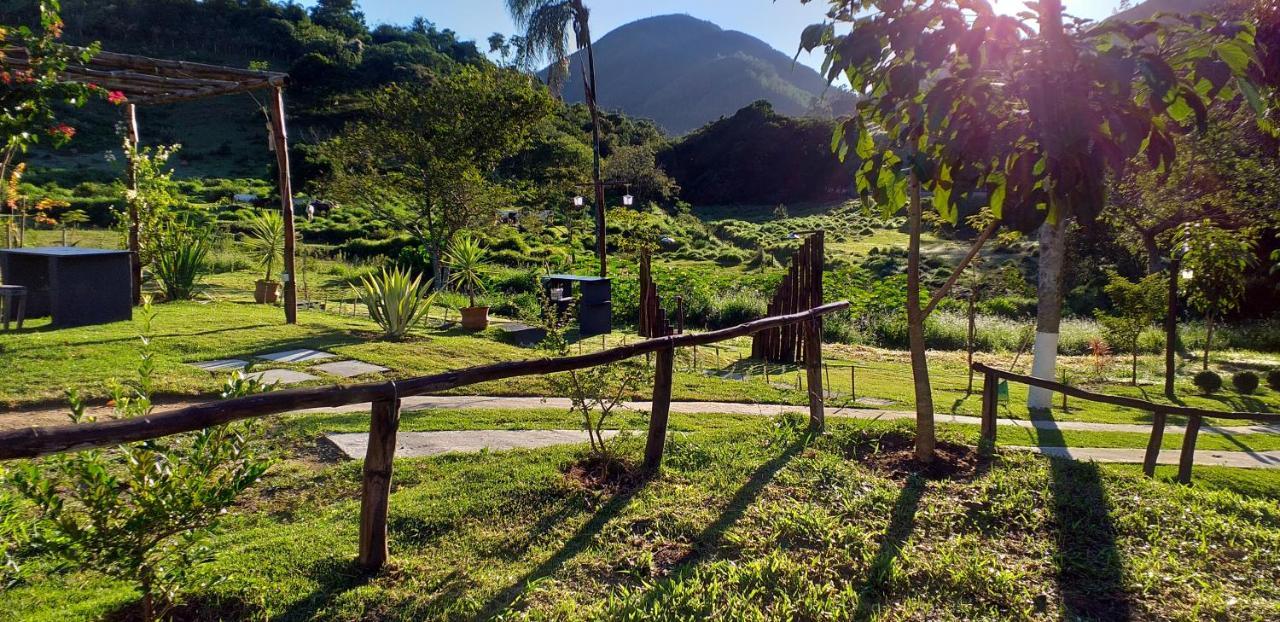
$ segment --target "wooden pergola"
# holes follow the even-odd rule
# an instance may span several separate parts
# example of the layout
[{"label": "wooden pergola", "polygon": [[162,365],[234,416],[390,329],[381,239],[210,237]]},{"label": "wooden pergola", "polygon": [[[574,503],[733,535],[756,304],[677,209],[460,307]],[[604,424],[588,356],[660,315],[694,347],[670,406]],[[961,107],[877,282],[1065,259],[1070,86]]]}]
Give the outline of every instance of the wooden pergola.
[{"label": "wooden pergola", "polygon": [[[279,170],[278,183],[284,227],[284,268],[281,278],[284,289],[284,305],[287,323],[296,323],[295,236],[292,189],[283,95],[289,76],[284,73],[245,69],[100,51],[86,63],[69,65],[63,73],[64,80],[96,85],[104,89],[123,93],[127,99],[124,108],[128,142],[135,148],[139,145],[140,136],[137,118],[137,106],[183,102],[267,89],[271,90],[271,100],[267,106],[272,135],[272,149],[276,156]],[[130,209],[129,248],[133,256],[133,295],[136,304],[141,298],[141,275],[138,214]],[[28,65],[27,50],[15,47],[5,47],[4,52],[5,64],[19,68]],[[136,189],[135,168],[131,161],[126,172],[128,185]]]}]

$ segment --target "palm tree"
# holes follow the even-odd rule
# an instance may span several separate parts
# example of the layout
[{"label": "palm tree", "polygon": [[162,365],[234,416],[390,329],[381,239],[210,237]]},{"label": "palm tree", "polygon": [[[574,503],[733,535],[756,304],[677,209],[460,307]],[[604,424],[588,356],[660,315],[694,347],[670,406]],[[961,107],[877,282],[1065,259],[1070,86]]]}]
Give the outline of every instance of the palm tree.
[{"label": "palm tree", "polygon": [[591,115],[594,160],[593,165],[593,181],[595,196],[595,221],[597,253],[600,266],[600,276],[607,276],[605,229],[605,205],[604,188],[601,176],[601,161],[599,115],[597,105],[596,74],[589,25],[590,9],[585,6],[582,0],[507,0],[507,6],[517,27],[524,30],[522,56],[527,64],[541,58],[549,61],[548,84],[554,93],[558,93],[569,73],[568,28],[572,24],[576,48],[586,52],[586,64],[583,72],[584,96]]}]

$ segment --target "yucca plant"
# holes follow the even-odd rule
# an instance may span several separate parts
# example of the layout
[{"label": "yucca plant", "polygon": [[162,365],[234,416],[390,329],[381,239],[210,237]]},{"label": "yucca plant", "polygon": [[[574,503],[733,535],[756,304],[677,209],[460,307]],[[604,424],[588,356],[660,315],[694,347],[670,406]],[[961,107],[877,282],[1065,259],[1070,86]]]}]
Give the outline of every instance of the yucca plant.
[{"label": "yucca plant", "polygon": [[200,281],[207,271],[207,260],[211,250],[211,242],[207,233],[182,226],[171,226],[163,235],[152,265],[153,274],[160,283],[166,300],[170,301],[191,299],[201,290]]},{"label": "yucca plant", "polygon": [[258,262],[265,270],[264,281],[271,281],[275,264],[282,259],[284,240],[284,229],[283,220],[279,212],[272,210],[257,213],[247,223],[249,228],[247,241],[249,247],[258,257]]},{"label": "yucca plant", "polygon": [[434,298],[434,293],[430,292],[430,280],[423,282],[420,275],[398,268],[389,271],[384,268],[378,274],[361,277],[361,286],[354,288],[357,297],[368,309],[370,316],[382,329],[386,338],[399,341],[416,325],[425,318]]},{"label": "yucca plant", "polygon": [[477,290],[482,291],[485,287],[483,277],[486,271],[487,252],[473,236],[463,234],[456,237],[450,245],[446,253],[446,262],[451,272],[449,281],[456,289],[467,292],[469,305],[472,309],[477,306],[475,297]]}]

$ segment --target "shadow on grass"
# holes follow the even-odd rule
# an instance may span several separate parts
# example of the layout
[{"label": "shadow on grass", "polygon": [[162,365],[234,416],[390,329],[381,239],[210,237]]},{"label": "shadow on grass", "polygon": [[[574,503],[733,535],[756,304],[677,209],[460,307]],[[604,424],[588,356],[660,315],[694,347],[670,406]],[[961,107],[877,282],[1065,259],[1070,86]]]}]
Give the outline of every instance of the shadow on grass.
[{"label": "shadow on grass", "polygon": [[870,618],[884,601],[894,565],[916,525],[915,520],[920,501],[926,489],[925,480],[916,476],[911,476],[905,483],[896,500],[891,512],[889,526],[879,540],[877,553],[870,565],[866,579],[859,589],[858,606],[853,616],[853,620],[864,620]]},{"label": "shadow on grass", "polygon": [[[1064,608],[1062,615],[1065,619],[1127,620],[1132,618],[1132,606],[1124,585],[1124,571],[1121,553],[1116,542],[1116,529],[1110,515],[1110,504],[1101,480],[1100,469],[1096,463],[1054,458],[1050,462],[1050,484],[1058,549],[1054,559],[1057,570],[1057,581]],[[1040,446],[1068,446],[1059,429],[1037,429],[1037,441]]]},{"label": "shadow on grass", "polygon": [[[258,323],[242,326],[226,327],[201,331],[160,333],[152,336],[153,339],[170,339],[196,337],[270,327],[275,325]],[[119,337],[92,341],[75,342],[70,345],[81,346],[93,346],[127,342],[138,342],[139,338],[138,334],[131,334]],[[16,336],[31,334],[55,332],[69,329],[62,327],[55,327],[50,324],[32,328],[28,327],[14,331],[9,334]],[[29,348],[7,348],[11,352],[18,352],[28,350],[47,349],[47,344],[42,343]]]},{"label": "shadow on grass", "polygon": [[617,517],[630,503],[636,494],[645,486],[641,484],[617,493],[601,506],[590,519],[577,530],[565,543],[558,552],[525,574],[510,585],[500,590],[481,609],[477,619],[493,619],[516,602],[529,585],[558,571],[570,560],[587,548],[608,522]]},{"label": "shadow on grass", "polygon": [[367,584],[375,575],[371,575],[358,567],[352,558],[345,557],[330,557],[319,560],[304,570],[306,577],[316,582],[316,586],[311,593],[295,602],[284,612],[274,619],[285,621],[311,620],[344,593]]}]

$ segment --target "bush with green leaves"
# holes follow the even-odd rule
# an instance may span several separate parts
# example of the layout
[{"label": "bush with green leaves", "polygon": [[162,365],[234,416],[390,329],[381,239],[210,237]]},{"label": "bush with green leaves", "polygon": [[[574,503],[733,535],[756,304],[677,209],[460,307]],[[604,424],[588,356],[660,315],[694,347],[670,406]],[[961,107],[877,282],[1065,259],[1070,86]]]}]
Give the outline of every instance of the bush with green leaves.
[{"label": "bush with green leaves", "polygon": [[1109,313],[1098,311],[1096,315],[1109,343],[1123,348],[1131,354],[1132,384],[1137,385],[1138,358],[1140,351],[1140,339],[1144,331],[1154,324],[1164,311],[1166,302],[1165,293],[1168,288],[1163,275],[1153,274],[1135,282],[1113,272],[1105,289],[1115,308]]},{"label": "bush with green leaves", "polygon": [[399,268],[389,270],[385,268],[378,274],[363,276],[359,287],[354,288],[357,299],[367,307],[370,316],[382,329],[386,338],[393,340],[403,339],[409,330],[425,319],[436,294],[430,291],[430,280],[423,282],[421,276]]},{"label": "bush with green leaves", "polygon": [[247,220],[248,230],[246,240],[251,251],[256,256],[258,264],[265,270],[263,281],[272,281],[273,271],[278,262],[282,263],[285,238],[283,218],[277,210],[266,210],[257,213]]},{"label": "bush with green leaves", "polygon": [[[251,424],[230,424],[207,428],[194,433],[60,455],[20,464],[10,478],[13,489],[29,503],[37,527],[31,530],[32,550],[75,568],[90,568],[135,584],[141,593],[142,618],[147,621],[163,618],[188,590],[200,587],[193,568],[213,558],[206,542],[219,526],[220,518],[243,491],[258,481],[269,465],[250,444]],[[152,412],[152,378],[156,364],[150,345],[152,312],[149,305],[143,309],[143,348],[136,382],[113,388],[114,418],[146,417]],[[223,397],[236,397],[263,391],[269,388],[239,372],[225,386]],[[75,425],[93,421],[78,395],[71,393],[71,420]]]},{"label": "bush with green leaves", "polygon": [[158,243],[151,267],[154,277],[160,283],[166,301],[187,300],[195,297],[202,289],[200,283],[209,270],[208,258],[212,250],[211,233],[201,228],[183,224],[172,224],[158,237]]},{"label": "bush with green leaves", "polygon": [[476,292],[485,290],[485,276],[487,272],[487,252],[475,237],[464,233],[454,237],[445,254],[445,262],[450,271],[449,282],[454,288],[467,294],[470,308],[476,308]]},{"label": "bush with green leaves", "polygon": [[1193,383],[1204,393],[1214,393],[1220,390],[1224,384],[1221,376],[1215,372],[1208,370],[1197,372],[1193,379]]},{"label": "bush with green leaves", "polygon": [[1258,375],[1251,371],[1242,371],[1233,374],[1231,379],[1233,385],[1238,392],[1245,394],[1253,394],[1258,388],[1260,383],[1260,379]]},{"label": "bush with green leaves", "polygon": [[1280,369],[1272,369],[1267,374],[1267,385],[1273,390],[1280,391]]}]

